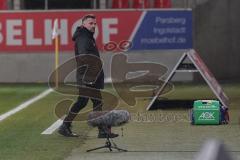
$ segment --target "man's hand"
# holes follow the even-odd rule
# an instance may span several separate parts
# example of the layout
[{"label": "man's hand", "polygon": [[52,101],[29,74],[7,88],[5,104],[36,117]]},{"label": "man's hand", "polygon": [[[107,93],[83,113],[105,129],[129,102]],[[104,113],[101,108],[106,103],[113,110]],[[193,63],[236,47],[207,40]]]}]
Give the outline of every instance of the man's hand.
[{"label": "man's hand", "polygon": [[94,85],[96,83],[89,81],[84,81],[84,84],[87,85]]}]

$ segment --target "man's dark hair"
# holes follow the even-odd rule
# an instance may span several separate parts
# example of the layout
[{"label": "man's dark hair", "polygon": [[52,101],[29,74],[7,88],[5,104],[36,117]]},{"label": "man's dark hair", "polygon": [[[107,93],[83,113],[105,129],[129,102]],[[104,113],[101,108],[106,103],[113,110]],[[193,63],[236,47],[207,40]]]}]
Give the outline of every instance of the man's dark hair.
[{"label": "man's dark hair", "polygon": [[95,15],[91,14],[87,14],[89,15],[85,15],[82,19],[82,23],[87,19],[89,18],[96,19]]}]

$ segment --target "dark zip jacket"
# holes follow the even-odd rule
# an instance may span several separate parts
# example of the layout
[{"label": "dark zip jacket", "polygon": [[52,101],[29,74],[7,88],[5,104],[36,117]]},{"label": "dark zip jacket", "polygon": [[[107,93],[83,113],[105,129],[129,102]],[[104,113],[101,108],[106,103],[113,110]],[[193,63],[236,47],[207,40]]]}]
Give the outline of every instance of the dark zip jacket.
[{"label": "dark zip jacket", "polygon": [[[92,32],[89,31],[89,30],[82,26],[78,27],[77,28],[72,38],[72,39],[75,43],[75,53],[77,64],[78,69],[77,70],[77,81],[79,85],[86,84],[84,85],[89,85],[95,88],[99,89],[103,89],[104,87],[104,74],[102,68],[102,64],[100,58],[99,52]],[[82,64],[87,63],[88,67]],[[95,74],[90,74],[93,73],[97,73],[95,72],[99,73],[97,75]],[[86,74],[87,68],[89,74]]]}]

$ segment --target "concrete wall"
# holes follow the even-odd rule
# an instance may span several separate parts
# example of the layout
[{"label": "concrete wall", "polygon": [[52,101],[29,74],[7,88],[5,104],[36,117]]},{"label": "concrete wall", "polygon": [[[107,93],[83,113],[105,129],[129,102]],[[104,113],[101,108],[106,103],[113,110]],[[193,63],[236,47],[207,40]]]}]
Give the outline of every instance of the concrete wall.
[{"label": "concrete wall", "polygon": [[[0,82],[14,83],[29,82],[47,82],[50,74],[54,71],[54,53],[40,53],[16,54],[12,53],[10,54],[0,54]],[[128,58],[129,62],[146,62],[163,64],[165,66],[169,68],[167,74],[169,74],[172,69],[175,65],[180,57],[184,52],[184,50],[168,50],[166,51],[144,52],[145,51],[139,52],[133,52],[127,53]],[[110,71],[113,54],[106,53],[101,54],[104,64],[105,79],[108,81],[110,80]],[[185,74],[177,74],[172,80],[192,80],[194,75],[187,73]],[[73,57],[73,53],[60,53],[60,64],[62,64],[68,60]],[[73,72],[67,77],[67,81],[75,82],[75,72]],[[119,70],[120,69],[125,66],[119,66]]]},{"label": "concrete wall", "polygon": [[240,12],[239,8],[240,6],[240,0],[210,0],[196,6],[193,11],[194,11],[194,48],[198,51],[205,62],[216,77],[217,79],[224,80],[240,80],[240,22],[239,18]]}]

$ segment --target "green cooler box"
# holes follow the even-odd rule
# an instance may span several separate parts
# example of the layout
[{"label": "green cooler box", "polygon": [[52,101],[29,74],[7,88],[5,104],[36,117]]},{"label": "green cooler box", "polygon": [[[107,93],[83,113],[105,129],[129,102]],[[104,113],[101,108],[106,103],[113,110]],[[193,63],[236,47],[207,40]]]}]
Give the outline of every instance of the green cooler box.
[{"label": "green cooler box", "polygon": [[198,101],[194,101],[194,104],[192,112],[192,124],[204,124],[208,125],[213,124],[220,124],[220,115],[221,117],[220,105],[219,101],[215,100],[196,100]]}]

